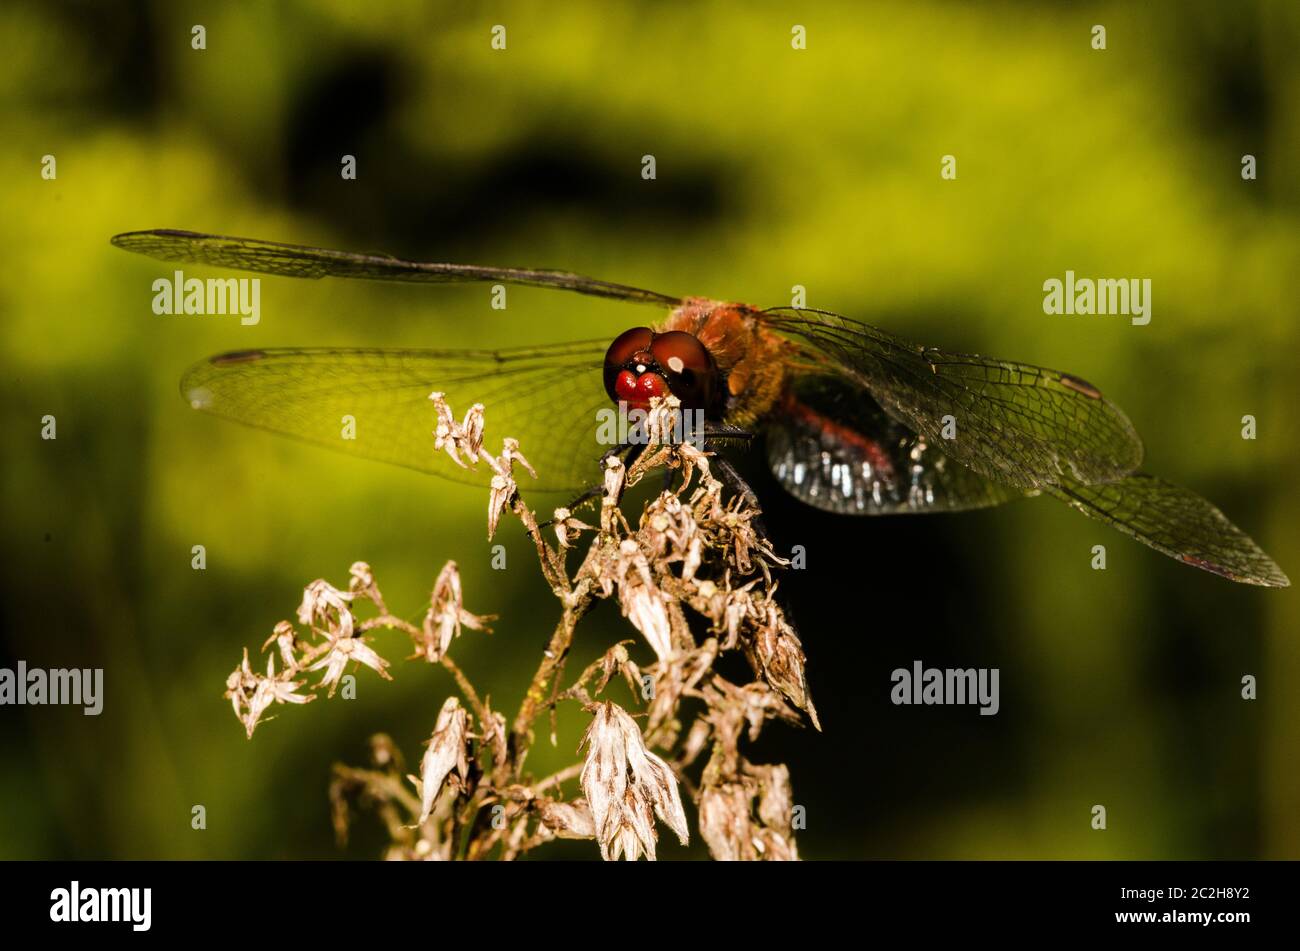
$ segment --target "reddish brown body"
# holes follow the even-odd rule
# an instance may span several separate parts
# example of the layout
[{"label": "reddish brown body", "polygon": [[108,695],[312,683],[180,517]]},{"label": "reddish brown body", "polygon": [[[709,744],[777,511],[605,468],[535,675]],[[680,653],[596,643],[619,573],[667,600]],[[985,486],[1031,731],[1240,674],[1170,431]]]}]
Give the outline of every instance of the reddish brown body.
[{"label": "reddish brown body", "polygon": [[721,302],[703,298],[691,298],[673,311],[659,331],[683,331],[696,336],[712,355],[726,386],[726,421],[742,428],[751,427],[771,410],[783,396],[786,382],[783,357],[788,354],[791,344],[762,327],[753,308],[743,304]]}]

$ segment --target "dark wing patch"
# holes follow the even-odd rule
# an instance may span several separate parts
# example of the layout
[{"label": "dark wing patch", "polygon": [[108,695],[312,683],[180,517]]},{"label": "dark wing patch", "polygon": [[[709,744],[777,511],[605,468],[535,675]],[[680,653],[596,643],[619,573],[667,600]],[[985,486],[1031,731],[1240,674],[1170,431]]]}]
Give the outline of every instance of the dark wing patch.
[{"label": "dark wing patch", "polygon": [[121,249],[168,262],[189,262],[266,274],[313,279],[336,277],[419,283],[452,283],[495,282],[555,288],[600,297],[673,306],[682,302],[680,298],[558,270],[509,268],[445,263],[414,262],[385,255],[355,253],[261,240],[166,229],[119,233],[110,242]]},{"label": "dark wing patch", "polygon": [[[1119,481],[1142,463],[1142,444],[1126,415],[1091,385],[1074,376],[1031,365],[921,347],[863,323],[824,312],[779,308],[760,315],[769,326],[809,347],[822,363],[868,391],[888,414],[984,478],[1029,490],[1066,481],[1097,483]],[[955,420],[956,439],[944,440],[945,420],[949,416]]]},{"label": "dark wing patch", "polygon": [[767,462],[774,476],[791,495],[810,505],[831,512],[854,515],[909,514],[958,511],[988,507],[1023,497],[1024,491],[992,482],[950,458],[924,438],[888,416],[867,392],[835,377],[801,377],[769,420],[766,430]]}]

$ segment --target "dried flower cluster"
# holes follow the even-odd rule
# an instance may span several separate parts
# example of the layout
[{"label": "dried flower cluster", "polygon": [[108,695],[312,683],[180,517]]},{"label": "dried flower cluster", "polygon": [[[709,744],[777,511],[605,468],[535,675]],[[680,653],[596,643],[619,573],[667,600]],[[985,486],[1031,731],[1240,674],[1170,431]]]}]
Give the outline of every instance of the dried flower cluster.
[{"label": "dried flower cluster", "polygon": [[[448,562],[434,584],[429,610],[418,627],[390,614],[368,564],[354,563],[346,591],[319,579],[306,587],[295,625],[283,620],[263,647],[270,653],[265,675],[254,671],[246,654],[227,682],[226,695],[249,736],[276,703],[306,704],[324,690],[330,695],[361,665],[388,679],[388,663],[370,644],[376,630],[396,630],[412,639],[413,655],[449,670],[459,694],[448,697],[438,714],[417,775],[407,775],[400,751],[386,735],[373,737],[369,767],[336,766],[331,792],[337,835],[346,840],[354,804],[375,810],[389,832],[388,859],[514,858],[555,838],[593,839],[604,859],[655,857],[660,824],[685,845],[691,837],[681,787],[686,786],[696,804],[699,835],[717,859],[796,859],[796,814],[787,767],[752,763],[741,753],[770,720],[817,724],[799,639],[776,599],[772,571],[783,565],[758,526],[759,510],[745,493],[724,499],[724,485],[711,475],[709,456],[692,445],[662,441],[675,399],[656,400],[651,412],[650,442],[629,466],[615,452],[607,455],[597,526],[558,508],[546,533],[520,495],[513,467],[533,470],[511,438],[495,458],[483,448],[484,411],[476,404],[459,424],[437,392],[435,446],[463,467],[485,463],[491,470],[488,521],[490,539],[507,511],[519,519],[536,547],[542,571],[560,603],[560,617],[513,721],[489,707],[448,654],[462,629],[485,630],[491,618],[465,610],[456,564]],[[635,641],[620,642],[566,684],[566,663],[578,624],[597,602],[612,598],[649,648],[643,665],[633,659]],[[560,703],[577,703],[591,718],[580,747],[581,761],[546,777],[534,777],[525,766],[538,717],[549,714],[552,740]],[[619,507],[625,492],[649,472],[674,469],[679,485],[649,501],[634,526]],[[756,679],[734,684],[714,670],[717,659],[730,651],[747,657]],[[617,679],[629,688],[621,704],[609,696]]]},{"label": "dried flower cluster", "polygon": [[[450,666],[445,650],[462,625],[486,632],[492,616],[476,616],[464,610],[461,600],[459,576],[455,562],[448,562],[441,571],[421,628],[390,614],[368,564],[358,561],[351,566],[348,590],[340,590],[321,578],[306,586],[297,614],[302,633],[289,621],[280,621],[262,647],[264,651],[277,648],[268,658],[266,675],[252,670],[246,648],[241,664],[227,679],[226,695],[249,738],[274,703],[304,704],[314,699],[318,691],[328,688],[327,695],[333,697],[351,662],[368,667],[387,680],[389,663],[368,643],[368,633],[381,628],[401,630],[413,640],[415,656]],[[370,602],[377,614],[365,620],[358,619],[354,610],[359,602]],[[324,673],[314,685],[307,686],[306,674],[323,669]],[[283,668],[277,673],[274,666],[277,654]]]}]

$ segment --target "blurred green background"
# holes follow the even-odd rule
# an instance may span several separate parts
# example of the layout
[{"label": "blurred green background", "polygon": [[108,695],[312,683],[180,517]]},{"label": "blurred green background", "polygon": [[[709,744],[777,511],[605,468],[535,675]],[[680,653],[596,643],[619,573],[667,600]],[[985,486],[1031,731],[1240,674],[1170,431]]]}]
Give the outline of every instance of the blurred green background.
[{"label": "blurred green background", "polygon": [[[519,531],[509,525],[510,570],[490,571],[483,492],[305,447],[191,412],[176,393],[181,370],[216,350],[280,345],[487,346],[609,336],[656,316],[648,309],[520,288],[495,312],[487,290],[263,279],[261,324],[153,315],[151,281],[171,269],[110,248],[114,232],[169,226],[443,260],[564,268],[666,291],[788,305],[793,284],[806,285],[809,301],[928,343],[1056,366],[1094,381],[1127,410],[1147,442],[1149,469],[1206,494],[1296,577],[1300,572],[1296,279],[1300,257],[1300,9],[1292,4],[823,4],[793,13],[772,3],[497,3],[487,12],[452,3],[17,3],[0,5],[0,391],[3,395],[3,665],[105,667],[106,709],[98,719],[61,707],[0,709],[0,857],[201,858],[377,856],[378,829],[363,821],[347,851],[333,845],[325,790],[332,761],[364,762],[367,735],[387,729],[415,761],[450,684],[439,669],[401,664],[391,685],[361,671],[359,698],[288,710],[248,743],[220,693],[244,646],[257,647],[316,576],[344,585],[352,560],[369,560],[393,609],[417,617],[445,558],[461,563],[469,609],[503,615],[492,637],[467,632],[452,651],[496,704],[513,711],[556,615]],[[752,467],[778,541],[808,546],[809,570],[788,579],[825,733],[774,727],[750,756],[788,763],[809,823],[799,842],[806,858],[1300,858],[1300,605],[1294,592],[1246,588],[1179,565],[1045,499],[963,516],[845,521],[798,507]],[[912,663],[1001,668],[1001,712],[891,706],[889,672]],[[1153,321],[1043,315],[1042,281],[1065,273],[1153,279]],[[606,608],[585,628],[571,670],[632,629]],[[538,747],[536,769],[572,762],[583,722],[568,716],[556,751]],[[340,180],[340,155],[358,156],[358,180]],[[1107,545],[1109,570],[1090,570],[1091,545]],[[1242,154],[1258,157],[1258,181],[1240,179]],[[58,441],[38,438],[45,413],[58,417]],[[1258,677],[1260,699],[1240,699],[1242,675]],[[957,181],[939,178],[942,155],[958,157]],[[1094,803],[1108,807],[1108,830],[1089,828]],[[1240,439],[1242,415],[1258,417],[1259,439]],[[207,546],[207,571],[190,569],[192,545]],[[207,807],[207,831],[190,830],[192,805]],[[492,25],[507,26],[507,50],[489,48]],[[640,178],[642,154],[657,156],[657,180]],[[1090,27],[1105,24],[1108,50],[1092,50]],[[190,48],[194,23],[207,27],[207,50]],[[791,49],[792,25],[807,27],[807,50]],[[404,646],[392,635],[377,646],[396,662]],[[57,157],[57,180],[41,179],[43,155]],[[589,843],[548,854],[594,858]],[[664,857],[705,854],[665,841]]]}]

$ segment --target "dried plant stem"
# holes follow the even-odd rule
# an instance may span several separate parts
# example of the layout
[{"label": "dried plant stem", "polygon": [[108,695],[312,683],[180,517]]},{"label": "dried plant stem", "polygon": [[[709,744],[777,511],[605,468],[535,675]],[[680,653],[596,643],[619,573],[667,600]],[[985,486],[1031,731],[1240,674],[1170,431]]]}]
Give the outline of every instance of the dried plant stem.
[{"label": "dried plant stem", "polygon": [[[511,438],[495,458],[482,447],[483,408],[476,404],[459,424],[440,394],[433,395],[438,417],[435,445],[462,466],[486,461],[492,470],[488,509],[488,538],[506,511],[516,516],[534,545],[544,579],[560,603],[560,614],[512,722],[496,711],[447,652],[464,627],[485,632],[493,616],[472,614],[463,607],[458,566],[448,561],[436,580],[423,621],[416,624],[390,612],[369,565],[355,562],[345,590],[319,579],[306,586],[296,617],[304,633],[282,620],[266,643],[266,674],[253,670],[247,654],[227,680],[227,696],[249,736],[276,704],[305,704],[343,684],[345,698],[356,685],[347,671],[362,665],[389,680],[388,664],[369,643],[379,629],[399,631],[412,641],[415,658],[442,666],[457,687],[442,705],[416,775],[407,774],[399,748],[384,734],[372,738],[373,769],[336,766],[330,792],[337,836],[345,841],[353,800],[375,810],[389,831],[388,857],[406,859],[511,859],[558,838],[594,840],[604,859],[656,857],[657,821],[686,845],[689,833],[681,788],[698,804],[698,829],[715,858],[797,859],[789,775],[784,766],[751,762],[740,743],[755,741],[767,720],[817,724],[805,677],[802,645],[774,597],[773,570],[785,564],[756,525],[760,514],[751,495],[723,499],[724,485],[710,475],[710,457],[697,446],[661,440],[675,400],[654,400],[649,444],[638,454],[607,453],[598,527],[557,508],[546,533],[519,493],[512,467],[534,471]],[[574,702],[591,718],[582,741],[586,758],[535,780],[525,768],[539,716],[549,712],[554,741],[558,707]],[[644,640],[617,641],[567,685],[565,671],[578,626],[598,601],[613,599]],[[625,492],[653,469],[679,472],[679,488],[668,481],[633,524],[619,507]],[[753,683],[734,684],[714,671],[715,661],[724,653],[744,654],[755,675]],[[616,673],[631,690],[628,710],[605,694]],[[568,558],[580,541],[587,545],[581,562],[570,572]],[[581,791],[566,796],[564,783],[578,779]],[[323,668],[324,676],[307,688],[307,674]],[[649,647],[654,659],[633,659]]]},{"label": "dried plant stem", "polygon": [[490,712],[479,696],[476,690],[460,668],[453,662],[449,656],[444,654],[439,660],[440,665],[450,672],[462,694],[474,709],[481,722],[490,722]]},{"label": "dried plant stem", "polygon": [[555,690],[548,690],[558,679],[574,637],[576,626],[593,605],[594,599],[591,593],[592,583],[584,579],[566,600],[562,615],[553,632],[515,718],[512,730],[512,751],[513,777],[516,781],[521,777],[525,758],[532,741],[532,727],[541,707],[551,703]]},{"label": "dried plant stem", "polygon": [[[488,711],[472,684],[459,667],[445,652],[438,658],[438,662],[451,674],[462,694],[483,722],[487,722]],[[422,634],[421,629],[404,619],[385,613],[361,623],[358,627],[363,632],[381,628],[401,630],[413,638],[419,638]]]},{"label": "dried plant stem", "polygon": [[335,771],[337,775],[357,782],[399,803],[413,815],[418,815],[421,807],[420,801],[411,791],[408,785],[399,777],[373,769],[366,769],[341,765],[335,765]]},{"label": "dried plant stem", "polygon": [[532,784],[531,789],[535,794],[540,794],[567,781],[579,777],[584,764],[577,763],[556,772]]}]

